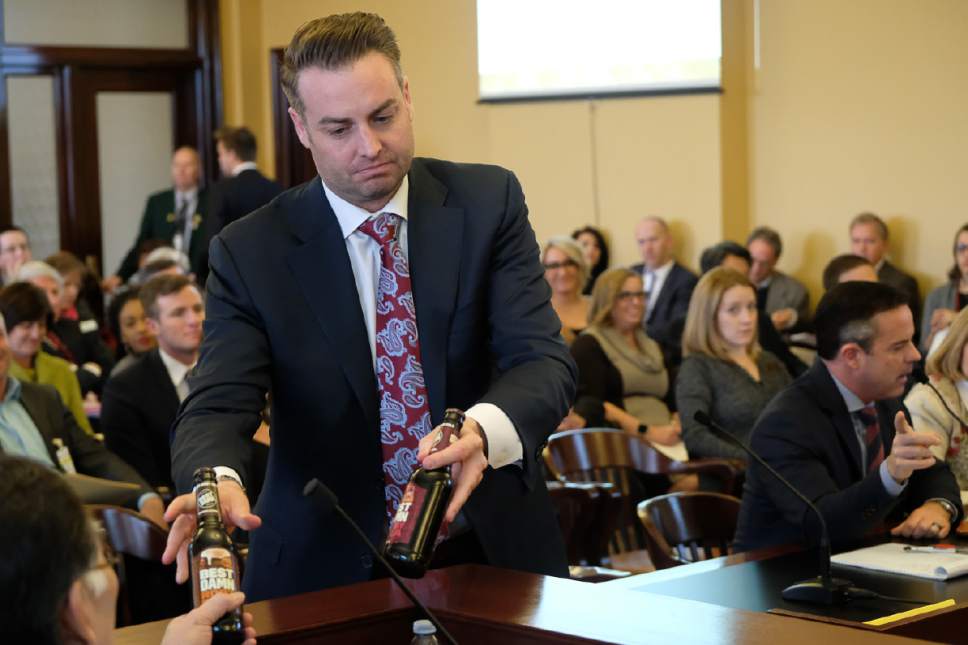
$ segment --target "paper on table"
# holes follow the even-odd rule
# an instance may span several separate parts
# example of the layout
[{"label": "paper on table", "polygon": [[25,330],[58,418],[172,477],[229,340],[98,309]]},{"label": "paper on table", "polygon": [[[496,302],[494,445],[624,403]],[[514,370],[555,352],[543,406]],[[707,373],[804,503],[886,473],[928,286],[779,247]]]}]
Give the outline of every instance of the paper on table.
[{"label": "paper on table", "polygon": [[672,460],[685,462],[689,460],[688,453],[684,442],[680,440],[677,444],[666,445],[650,442],[650,445],[659,452]]},{"label": "paper on table", "polygon": [[835,555],[831,559],[832,563],[841,565],[938,580],[945,580],[968,574],[968,555],[953,553],[929,553],[904,551],[905,544],[897,543],[886,543],[879,545],[860,549]]}]

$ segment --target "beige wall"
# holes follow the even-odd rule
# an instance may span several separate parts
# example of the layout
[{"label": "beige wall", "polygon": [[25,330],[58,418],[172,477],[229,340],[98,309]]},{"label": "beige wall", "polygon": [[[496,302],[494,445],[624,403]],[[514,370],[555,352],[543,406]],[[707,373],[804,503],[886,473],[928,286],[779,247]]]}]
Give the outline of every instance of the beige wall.
[{"label": "beige wall", "polygon": [[760,21],[761,68],[754,71],[749,106],[750,124],[752,224],[770,224],[781,231],[788,246],[781,265],[808,282],[816,296],[824,259],[847,250],[847,221],[861,210],[872,210],[886,219],[892,231],[891,256],[917,276],[923,289],[939,284],[952,262],[951,243],[955,230],[968,219],[968,118],[968,3],[963,0],[816,0],[805,1],[761,0]]},{"label": "beige wall", "polygon": [[[968,158],[968,3],[963,0],[759,0],[758,22],[755,0],[724,1],[724,94],[712,95],[490,105],[477,105],[475,0],[304,1],[222,0],[227,122],[253,126],[263,145],[259,164],[272,172],[268,49],[284,46],[301,22],[329,13],[365,9],[383,14],[398,34],[415,101],[418,154],[501,164],[519,173],[540,240],[587,222],[599,224],[611,235],[616,263],[630,263],[638,257],[630,229],[639,216],[654,212],[669,217],[679,240],[679,255],[692,267],[701,248],[727,235],[740,240],[752,226],[766,223],[778,229],[787,242],[781,268],[802,278],[817,296],[820,270],[828,258],[847,249],[846,222],[861,209],[879,212],[892,226],[892,257],[916,273],[924,288],[938,284],[950,263],[950,237],[966,217]],[[754,67],[754,49],[758,42],[760,65]]]},{"label": "beige wall", "polygon": [[[687,264],[693,265],[701,247],[718,240],[722,233],[718,95],[604,101],[565,101],[496,105],[477,105],[476,40],[476,4],[474,0],[354,1],[303,1],[221,0],[224,39],[249,39],[247,45],[225,43],[223,64],[226,81],[226,120],[234,125],[246,124],[255,130],[261,145],[259,164],[272,172],[271,113],[236,107],[256,95],[263,106],[269,106],[268,49],[286,46],[296,28],[305,21],[330,13],[365,9],[382,14],[398,35],[415,103],[417,154],[463,161],[496,163],[515,170],[522,182],[539,240],[566,232],[586,223],[597,223],[611,235],[616,263],[631,263],[638,257],[631,231],[635,220],[648,213],[664,214],[682,236],[680,250]],[[261,30],[232,30],[227,17],[239,12],[240,6],[261,8]],[[257,70],[248,65],[241,73],[236,50],[250,47],[258,41]]]}]

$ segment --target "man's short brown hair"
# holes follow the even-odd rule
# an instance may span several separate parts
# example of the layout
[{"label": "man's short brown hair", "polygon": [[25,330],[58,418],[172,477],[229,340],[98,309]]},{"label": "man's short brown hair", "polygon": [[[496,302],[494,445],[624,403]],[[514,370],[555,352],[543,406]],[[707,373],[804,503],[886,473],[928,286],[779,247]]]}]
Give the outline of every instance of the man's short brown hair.
[{"label": "man's short brown hair", "polygon": [[884,221],[876,214],[869,212],[865,212],[859,214],[852,219],[849,228],[849,233],[857,225],[865,224],[874,225],[883,241],[888,241],[888,228]]},{"label": "man's short brown hair", "polygon": [[332,15],[305,23],[296,32],[286,49],[280,75],[280,82],[290,104],[301,116],[304,112],[304,105],[298,94],[298,74],[304,69],[315,66],[325,70],[341,69],[360,59],[370,52],[377,52],[385,56],[393,66],[399,85],[403,86],[403,75],[400,63],[400,50],[394,33],[381,17],[373,13],[355,12]]},{"label": "man's short brown hair", "polygon": [[224,127],[217,130],[214,135],[215,140],[222,143],[223,147],[232,152],[242,161],[255,161],[257,150],[257,144],[255,136],[248,128],[242,127]]},{"label": "man's short brown hair", "polygon": [[183,275],[159,274],[150,279],[140,288],[139,298],[147,316],[158,321],[157,299],[161,297],[178,293],[188,286],[195,286],[190,279]]}]

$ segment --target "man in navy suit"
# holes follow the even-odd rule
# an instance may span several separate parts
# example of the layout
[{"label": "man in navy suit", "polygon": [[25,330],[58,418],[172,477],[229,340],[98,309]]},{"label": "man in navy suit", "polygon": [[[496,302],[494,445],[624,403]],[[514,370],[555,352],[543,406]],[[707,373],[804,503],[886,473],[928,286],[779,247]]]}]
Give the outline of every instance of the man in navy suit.
[{"label": "man in navy suit", "polygon": [[[189,394],[180,411],[172,453],[175,482],[181,492],[189,491],[194,468],[216,465],[224,517],[252,533],[244,589],[255,600],[366,580],[373,576],[373,563],[365,547],[337,517],[321,517],[300,492],[308,479],[319,477],[375,543],[386,536],[391,489],[384,449],[397,426],[387,388],[386,331],[377,325],[389,305],[382,297],[408,273],[413,292],[401,301],[412,317],[407,337],[393,336],[411,346],[419,338],[419,357],[410,352],[406,361],[422,363],[422,377],[407,381],[427,404],[426,431],[439,422],[448,406],[468,411],[457,441],[429,457],[430,432],[403,463],[408,471],[419,461],[429,469],[451,464],[456,485],[446,515],[452,522],[448,538],[438,549],[460,542],[471,560],[547,574],[567,575],[563,544],[538,464],[543,445],[566,413],[574,395],[576,369],[561,339],[520,186],[512,173],[498,167],[413,158],[412,103],[393,33],[378,15],[355,13],[314,20],[300,28],[287,49],[282,77],[297,135],[312,154],[320,177],[292,190],[225,230],[211,242],[205,337]],[[267,390],[272,392],[271,446],[266,481],[254,514],[244,496],[246,443],[256,428]],[[194,501],[189,493],[174,500],[166,516],[175,521],[164,560],[179,559],[179,580],[187,577],[184,546],[192,530]],[[399,227],[393,240],[379,243],[368,234],[390,214]],[[385,243],[396,249],[391,268],[386,266]]]},{"label": "man in navy suit", "polygon": [[[940,440],[932,433],[914,432],[900,397],[919,355],[913,343],[915,325],[905,294],[887,285],[864,282],[847,282],[835,286],[820,299],[815,318],[818,358],[813,367],[773,399],[758,419],[751,437],[752,448],[817,506],[824,517],[833,543],[844,543],[864,537],[888,521],[894,522],[893,535],[932,539],[945,538],[962,513],[958,484],[947,465],[935,459],[929,448]],[[737,547],[744,550],[791,543],[817,544],[820,523],[796,496],[753,462],[748,470],[736,536]]]},{"label": "man in navy suit", "polygon": [[255,162],[257,147],[256,138],[249,129],[243,127],[235,128],[226,128],[219,129],[215,136],[219,164],[223,177],[214,187],[211,193],[212,203],[209,220],[211,226],[210,235],[216,234],[227,225],[266,204],[279,194],[283,189],[274,181],[267,178],[259,172]]},{"label": "man in navy suit", "polygon": [[676,369],[681,361],[681,336],[692,292],[698,281],[696,275],[675,261],[672,255],[672,240],[667,223],[659,216],[646,216],[637,224],[635,232],[643,263],[633,265],[631,269],[642,276],[647,299],[646,317],[644,323],[648,335],[662,346],[667,368]]}]

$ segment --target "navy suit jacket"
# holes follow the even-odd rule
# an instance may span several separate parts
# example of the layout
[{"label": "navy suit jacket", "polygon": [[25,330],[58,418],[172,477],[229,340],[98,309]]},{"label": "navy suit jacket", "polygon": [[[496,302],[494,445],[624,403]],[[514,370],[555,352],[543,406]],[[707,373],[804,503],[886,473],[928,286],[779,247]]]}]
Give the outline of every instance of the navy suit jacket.
[{"label": "navy suit jacket", "polygon": [[[662,346],[667,366],[677,367],[681,360],[681,338],[691,296],[698,280],[695,274],[676,262],[668,273],[653,307],[646,313],[645,326],[648,336],[656,341]],[[640,275],[644,275],[644,264],[635,264],[630,269]]]},{"label": "navy suit jacket", "polygon": [[237,175],[220,180],[209,193],[212,203],[208,220],[211,227],[210,235],[217,234],[224,227],[266,204],[282,192],[281,186],[273,180],[267,178],[255,169],[247,169]]},{"label": "navy suit jacket", "polygon": [[[376,544],[384,538],[386,526],[378,393],[368,338],[344,238],[318,178],[284,193],[258,211],[227,227],[211,243],[205,336],[189,394],[180,411],[173,447],[173,470],[179,491],[190,490],[193,469],[203,465],[227,465],[245,474],[246,442],[257,427],[266,392],[272,390],[272,442],[265,484],[255,510],[263,519],[262,527],[252,532],[244,588],[252,600],[302,592],[369,579],[372,563],[364,546],[337,517],[322,517],[300,494],[306,481],[316,476],[337,494],[341,504]],[[463,509],[491,565],[566,576],[564,547],[538,464],[541,449],[574,398],[576,369],[562,340],[519,183],[509,171],[494,167],[415,158],[409,176],[408,247],[423,366],[433,424],[439,423],[447,406],[466,409],[478,401],[497,404],[513,422],[523,445],[523,463],[489,470]]]},{"label": "navy suit jacket", "polygon": [[138,471],[151,485],[172,487],[170,445],[170,429],[179,409],[178,395],[157,348],[138,358],[135,363],[109,378],[103,390],[100,427],[108,447]]},{"label": "navy suit jacket", "polygon": [[[751,437],[751,446],[775,469],[817,506],[824,517],[834,544],[856,540],[875,530],[894,513],[910,512],[931,498],[944,497],[961,509],[958,483],[946,464],[937,461],[931,468],[914,472],[899,497],[892,497],[883,486],[879,472],[867,473],[861,462],[861,451],[847,407],[826,366],[818,359],[810,369],[771,401],[758,420]],[[819,522],[803,503],[757,464],[751,461],[746,480],[736,535],[736,547],[744,550],[783,544],[817,544],[819,536]],[[899,409],[909,416],[900,399],[877,401],[876,406],[885,455],[889,454],[895,433],[894,418]]]}]

